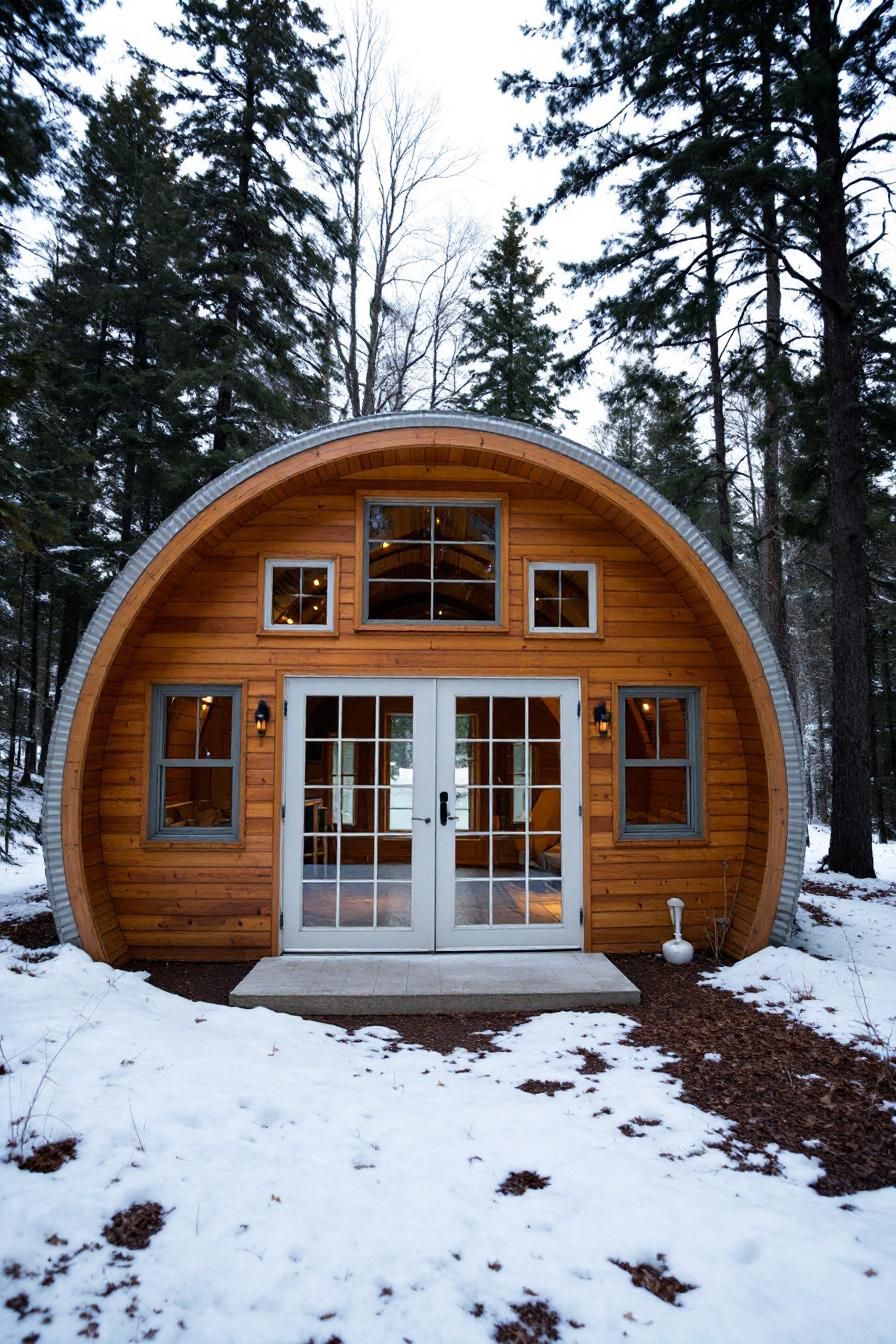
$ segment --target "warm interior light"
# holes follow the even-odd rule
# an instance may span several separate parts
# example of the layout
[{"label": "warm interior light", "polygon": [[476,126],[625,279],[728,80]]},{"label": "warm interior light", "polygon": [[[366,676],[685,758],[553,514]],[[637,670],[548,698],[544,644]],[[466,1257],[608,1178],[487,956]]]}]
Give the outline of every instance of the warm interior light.
[{"label": "warm interior light", "polygon": [[294,618],[290,617],[286,617],[284,622],[288,625],[292,625],[295,623]]},{"label": "warm interior light", "polygon": [[389,548],[391,543],[388,541],[383,541],[382,545],[382,549],[387,549]]},{"label": "warm interior light", "polygon": [[320,587],[320,581],[317,577],[313,581],[313,586],[317,588]]},{"label": "warm interior light", "polygon": [[593,712],[594,722],[597,729],[598,735],[604,738],[608,737],[610,725],[610,716],[605,702],[600,702],[595,707]]},{"label": "warm interior light", "polygon": [[652,703],[647,701],[642,701],[642,707],[643,711],[648,712],[652,711]]}]

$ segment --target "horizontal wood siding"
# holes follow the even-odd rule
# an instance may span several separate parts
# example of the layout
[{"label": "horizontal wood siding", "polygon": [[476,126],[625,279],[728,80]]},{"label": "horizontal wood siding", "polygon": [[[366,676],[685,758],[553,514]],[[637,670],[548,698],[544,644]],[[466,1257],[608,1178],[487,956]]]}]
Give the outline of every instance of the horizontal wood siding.
[{"label": "horizontal wood siding", "polygon": [[[484,450],[416,448],[423,465],[409,471],[407,448],[350,458],[275,485],[264,501],[233,512],[161,587],[119,660],[117,682],[104,695],[102,770],[95,782],[99,834],[91,861],[98,895],[104,883],[129,955],[142,958],[249,959],[276,950],[277,788],[282,714],[276,699],[279,674],[453,676],[475,674],[581,677],[587,765],[584,797],[590,905],[585,913],[592,950],[654,950],[671,933],[666,901],[673,894],[686,899],[685,935],[699,943],[724,903],[725,883],[736,910],[737,947],[747,946],[765,871],[762,811],[767,807],[762,746],[748,688],[718,620],[674,560],[621,512],[578,483],[520,460],[515,475],[494,469],[508,461]],[[355,628],[357,565],[355,529],[356,492],[447,488],[468,491],[490,487],[509,496],[507,631],[361,630]],[[237,683],[243,685],[244,802],[239,845],[147,842],[148,693],[152,683]],[[662,843],[617,840],[616,724],[607,742],[594,733],[592,707],[600,701],[615,704],[615,687],[624,682],[700,686],[704,703],[705,839]],[[337,634],[296,639],[257,633],[259,557],[303,555],[338,559]],[[526,637],[525,560],[600,562],[603,582],[601,638]],[[268,736],[259,742],[251,718],[259,697],[274,707]]]}]

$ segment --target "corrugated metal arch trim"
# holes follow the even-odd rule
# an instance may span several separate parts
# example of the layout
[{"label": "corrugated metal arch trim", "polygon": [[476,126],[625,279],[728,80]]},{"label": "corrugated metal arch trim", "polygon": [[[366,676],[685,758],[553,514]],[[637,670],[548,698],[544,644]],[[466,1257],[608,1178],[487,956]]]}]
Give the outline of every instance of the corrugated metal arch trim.
[{"label": "corrugated metal arch trim", "polygon": [[48,887],[59,934],[63,940],[78,943],[78,932],[66,889],[61,838],[62,785],[70,731],[81,690],[98,647],[124,597],[149,564],[187,523],[233,488],[276,463],[334,441],[390,429],[437,428],[482,431],[535,444],[583,464],[617,484],[648,505],[682,537],[710,571],[734,607],[752,643],[765,676],[778,719],[786,765],[788,804],[788,831],[781,892],[772,934],[774,944],[786,942],[792,930],[803,869],[805,837],[805,817],[802,752],[798,725],[783,673],[767,632],[735,576],[703,534],[671,503],[623,466],[574,441],[546,431],[502,419],[458,413],[404,412],[330,424],[280,443],[240,463],[199,490],[167,518],[134,555],[103,596],[78,647],[61,696],[53,730],[44,785],[43,830]]}]

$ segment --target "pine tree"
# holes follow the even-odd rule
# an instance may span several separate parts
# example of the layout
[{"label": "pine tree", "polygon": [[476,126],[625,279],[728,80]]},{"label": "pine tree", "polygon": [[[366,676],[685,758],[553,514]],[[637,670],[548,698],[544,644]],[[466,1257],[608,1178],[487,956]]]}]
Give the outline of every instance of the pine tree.
[{"label": "pine tree", "polygon": [[202,474],[211,477],[285,433],[326,419],[326,392],[315,369],[321,335],[308,311],[308,293],[327,271],[320,239],[331,228],[322,201],[305,184],[328,153],[329,121],[323,116],[317,77],[338,59],[318,10],[299,0],[183,0],[179,22],[165,34],[194,53],[194,65],[174,71],[171,99],[181,114],[177,139],[182,153],[202,165],[191,182],[191,212],[202,232],[194,273],[196,304],[201,314],[191,382],[209,445]]},{"label": "pine tree", "polygon": [[101,591],[140,541],[184,495],[183,484],[196,474],[189,460],[196,457],[189,418],[180,393],[180,372],[190,352],[188,294],[181,254],[189,239],[178,168],[156,91],[143,70],[121,95],[109,88],[89,118],[83,142],[71,159],[57,224],[57,238],[46,275],[20,309],[21,345],[35,372],[32,386],[18,408],[14,429],[25,495],[23,510],[32,549],[41,564],[29,581],[37,599],[32,625],[52,609],[59,642],[46,656],[58,658],[55,701],[84,627]]},{"label": "pine tree", "polygon": [[[861,446],[860,368],[850,270],[875,241],[864,235],[861,222],[869,192],[889,190],[868,165],[896,139],[896,132],[876,122],[896,79],[896,15],[888,2],[855,16],[831,0],[764,0],[748,7],[731,0],[674,4],[666,0],[596,0],[590,4],[547,0],[549,34],[563,39],[566,68],[548,82],[530,74],[503,77],[503,87],[528,98],[547,94],[547,120],[524,133],[524,146],[534,154],[559,151],[569,157],[549,205],[592,193],[604,181],[628,173],[620,195],[641,226],[625,260],[641,268],[641,281],[624,297],[636,319],[643,302],[654,308],[657,332],[666,320],[658,297],[675,301],[690,265],[681,253],[696,244],[702,198],[715,231],[731,242],[727,284],[755,282],[754,262],[761,257],[767,288],[764,340],[767,377],[766,447],[780,446],[780,415],[775,406],[782,349],[779,276],[785,273],[816,301],[821,315],[827,416],[825,465],[830,478],[830,545],[833,582],[832,865],[860,877],[872,873],[870,793],[871,743],[867,613],[866,511],[867,469]],[[611,275],[607,256],[576,268],[577,281],[589,287]],[[592,106],[610,92],[622,97],[630,114],[625,122]],[[617,305],[602,296],[596,306],[598,339]],[[717,309],[719,272],[706,291],[708,310]],[[690,222],[693,235],[669,232],[669,218]],[[767,491],[769,521],[776,532],[778,501]],[[742,309],[741,327],[751,321],[749,299]],[[713,370],[714,404],[720,386]],[[780,609],[772,622],[780,632]]]},{"label": "pine tree", "polygon": [[718,521],[714,496],[714,463],[701,455],[696,421],[694,393],[685,376],[668,374],[645,361],[624,364],[618,379],[601,397],[607,411],[607,421],[597,439],[601,450],[650,484],[691,519],[698,528],[716,541]]},{"label": "pine tree", "polygon": [[469,303],[466,318],[467,350],[462,360],[474,369],[464,400],[469,409],[549,428],[556,417],[565,379],[556,349],[557,335],[545,319],[557,311],[554,305],[543,302],[550,283],[541,266],[529,257],[523,216],[514,201],[504,216],[503,229],[471,282],[472,290],[479,296]]}]

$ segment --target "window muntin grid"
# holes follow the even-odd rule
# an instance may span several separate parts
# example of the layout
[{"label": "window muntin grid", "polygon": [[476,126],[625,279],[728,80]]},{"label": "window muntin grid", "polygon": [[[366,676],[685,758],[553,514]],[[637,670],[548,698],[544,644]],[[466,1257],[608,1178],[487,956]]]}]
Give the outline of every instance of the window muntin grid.
[{"label": "window muntin grid", "polygon": [[553,563],[532,561],[528,567],[528,633],[543,635],[562,634],[597,634],[597,566],[593,563]]},{"label": "window muntin grid", "polygon": [[[491,927],[563,923],[563,884],[561,850],[562,785],[560,771],[560,703],[557,697],[488,695],[468,699],[458,698],[455,738],[456,759],[471,763],[463,780],[455,770],[454,814],[469,818],[469,825],[455,834],[454,927]],[[474,740],[463,736],[472,720],[478,735]],[[475,778],[476,784],[466,784],[466,778]]]},{"label": "window muntin grid", "polygon": [[150,733],[151,747],[150,776],[152,783],[149,802],[148,837],[179,841],[232,841],[238,837],[239,811],[240,691],[237,687],[199,685],[165,685],[153,687]]},{"label": "window muntin grid", "polygon": [[701,805],[702,793],[700,763],[700,694],[698,688],[654,687],[624,687],[619,690],[617,721],[621,732],[620,763],[620,833],[623,838],[694,838],[702,834]]},{"label": "window muntin grid", "polygon": [[304,930],[411,928],[412,808],[414,774],[413,701],[410,696],[357,696],[339,695],[310,697],[306,700],[305,769],[301,926]]},{"label": "window muntin grid", "polygon": [[334,629],[334,560],[295,559],[268,559],[265,563],[264,598],[264,628],[268,630],[315,630],[319,632],[328,632]]},{"label": "window muntin grid", "polygon": [[462,625],[473,624],[494,625],[500,621],[500,504],[496,502],[366,500],[364,518],[364,617],[365,623]]}]

